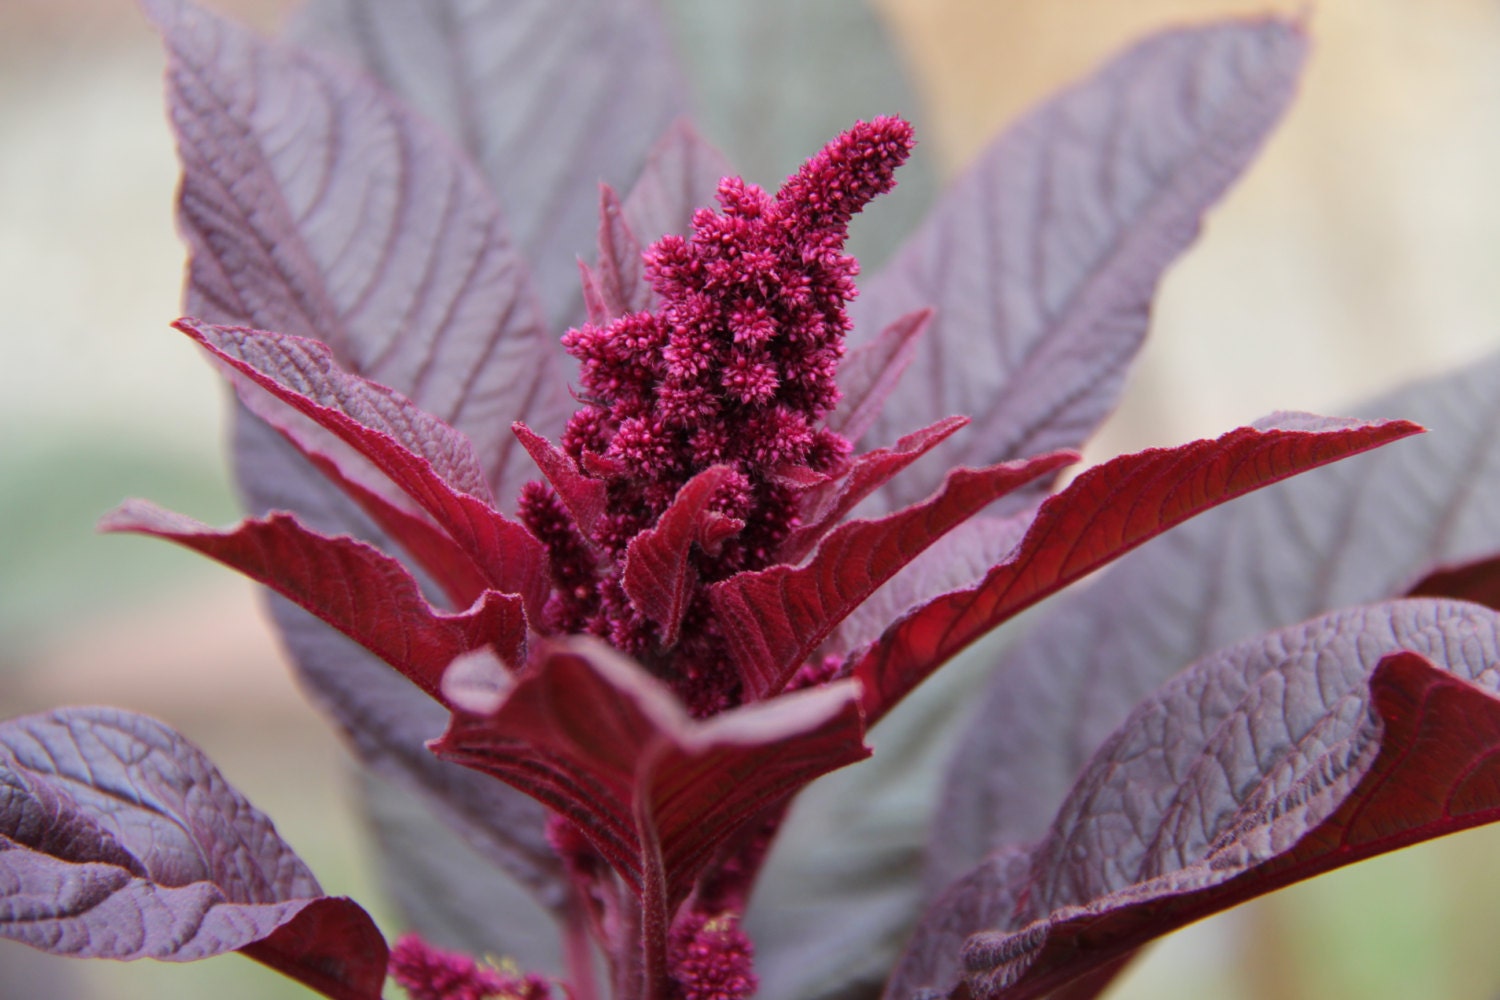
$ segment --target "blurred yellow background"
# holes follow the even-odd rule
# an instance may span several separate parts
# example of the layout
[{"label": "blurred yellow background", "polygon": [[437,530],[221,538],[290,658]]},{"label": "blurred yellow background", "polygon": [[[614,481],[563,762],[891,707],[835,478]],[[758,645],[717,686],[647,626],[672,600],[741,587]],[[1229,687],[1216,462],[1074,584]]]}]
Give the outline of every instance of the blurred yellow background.
[{"label": "blurred yellow background", "polygon": [[[170,223],[176,164],[161,108],[160,49],[134,5],[113,0],[0,0],[0,711],[7,716],[72,701],[118,704],[162,717],[199,742],[308,860],[329,891],[376,899],[358,831],[345,802],[342,750],[290,683],[248,583],[160,542],[92,535],[93,520],[125,495],[145,495],[211,521],[235,516],[222,458],[223,396],[210,370],[166,324],[177,314],[183,253]],[[1337,412],[1348,402],[1476,357],[1500,345],[1500,196],[1500,5],[1491,0],[1325,0],[1317,5],[1199,0],[877,0],[928,108],[917,129],[951,173],[1018,112],[1145,31],[1225,13],[1305,10],[1316,46],[1301,98],[1257,165],[1208,221],[1203,240],[1170,274],[1123,407],[1089,451],[1092,457],[1214,434],[1282,407]],[[1157,947],[1110,996],[1122,998],[1492,998],[1500,994],[1500,955],[1491,940],[1500,916],[1500,832],[1478,831],[1356,867],[1201,924]],[[307,996],[249,962],[231,957],[188,968],[70,963],[70,995],[118,998]],[[217,0],[209,4],[269,29],[291,5],[286,0]],[[19,984],[31,953],[0,945],[0,996],[46,996]]]}]

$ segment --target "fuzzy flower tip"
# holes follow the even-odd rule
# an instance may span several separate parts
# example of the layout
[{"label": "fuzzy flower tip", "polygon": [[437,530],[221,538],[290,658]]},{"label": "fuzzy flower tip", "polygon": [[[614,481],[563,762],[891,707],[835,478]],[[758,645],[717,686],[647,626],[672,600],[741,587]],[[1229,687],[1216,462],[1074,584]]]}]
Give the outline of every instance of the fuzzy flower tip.
[{"label": "fuzzy flower tip", "polygon": [[[897,117],[856,123],[789,178],[774,197],[734,176],[722,179],[716,196],[721,210],[701,209],[694,215],[692,238],[668,235],[649,247],[644,259],[658,308],[568,331],[562,344],[580,363],[581,398],[587,402],[570,420],[562,444],[582,472],[605,481],[608,507],[585,539],[541,487],[531,487],[521,512],[553,557],[553,628],[601,635],[673,684],[697,715],[711,714],[739,700],[702,586],[732,574],[773,564],[780,544],[797,521],[797,483],[846,469],[851,443],[821,423],[840,398],[835,378],[850,323],[844,306],[855,296],[856,260],[843,252],[849,221],[870,199],[893,188],[895,169],[910,155],[912,127]],[[689,605],[679,639],[667,649],[656,625],[633,608],[619,583],[628,544],[655,524],[692,476],[718,464],[732,469],[708,505],[739,530],[713,545],[697,547],[693,555],[697,591]]]},{"label": "fuzzy flower tip", "polygon": [[732,912],[711,917],[690,909],[673,926],[670,947],[674,979],[684,1000],[743,1000],[753,995],[759,985],[753,970],[753,946]]},{"label": "fuzzy flower tip", "polygon": [[398,940],[390,952],[388,973],[408,994],[411,1000],[552,1000],[553,994],[548,981],[533,975],[523,975],[479,964],[467,956],[433,947],[416,934],[407,934]]}]

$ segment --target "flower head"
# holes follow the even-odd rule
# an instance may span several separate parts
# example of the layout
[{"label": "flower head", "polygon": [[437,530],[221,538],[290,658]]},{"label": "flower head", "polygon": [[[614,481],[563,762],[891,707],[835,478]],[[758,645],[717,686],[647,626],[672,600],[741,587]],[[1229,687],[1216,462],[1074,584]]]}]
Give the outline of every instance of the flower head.
[{"label": "flower head", "polygon": [[[725,177],[718,187],[719,212],[701,208],[694,216],[692,237],[664,236],[646,252],[645,263],[658,308],[571,329],[562,342],[580,364],[581,407],[563,435],[564,449],[581,471],[605,483],[606,509],[591,533],[582,532],[547,488],[529,483],[522,502],[522,518],[547,547],[555,587],[548,624],[561,631],[590,631],[639,658],[675,687],[697,714],[710,714],[739,702],[738,683],[703,587],[740,571],[760,569],[776,561],[779,547],[799,521],[799,483],[829,477],[846,469],[852,445],[821,422],[841,397],[835,380],[850,322],[844,306],[854,297],[858,263],[842,251],[850,220],[865,204],[894,185],[894,173],[913,147],[912,127],[897,117],[857,123],[792,175],[774,197],[736,177]],[[631,600],[622,578],[630,544],[657,524],[690,481],[715,466],[727,469],[706,501],[706,518],[718,528],[689,554],[694,582],[681,629],[669,628]]]}]

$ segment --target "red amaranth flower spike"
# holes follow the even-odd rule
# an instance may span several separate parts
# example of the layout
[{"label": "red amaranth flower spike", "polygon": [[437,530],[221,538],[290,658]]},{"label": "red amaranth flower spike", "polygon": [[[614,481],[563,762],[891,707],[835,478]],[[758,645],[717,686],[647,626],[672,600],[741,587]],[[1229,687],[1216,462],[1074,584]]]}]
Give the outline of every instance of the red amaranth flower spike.
[{"label": "red amaranth flower spike", "polygon": [[411,1000],[554,1000],[551,985],[539,976],[514,973],[479,964],[467,955],[435,948],[413,932],[399,938],[390,952],[389,974],[409,995]]},{"label": "red amaranth flower spike", "polygon": [[[719,213],[703,208],[694,215],[692,238],[665,236],[646,252],[646,269],[659,302],[656,311],[625,314],[604,327],[590,323],[566,333],[563,344],[580,363],[581,396],[588,402],[569,423],[563,444],[583,471],[597,471],[607,486],[607,507],[590,538],[615,562],[587,597],[579,587],[554,600],[556,622],[577,623],[582,606],[598,607],[584,627],[639,657],[676,688],[699,716],[729,708],[743,698],[735,671],[727,669],[727,651],[707,610],[702,585],[771,564],[798,522],[798,491],[787,484],[798,469],[823,478],[846,470],[851,444],[821,423],[839,399],[835,378],[849,324],[844,305],[854,297],[857,262],[842,251],[850,218],[871,199],[895,185],[894,173],[913,147],[912,127],[896,117],[857,123],[791,176],[775,198],[735,177],[725,177],[718,186]],[[631,546],[654,527],[689,481],[714,465],[729,470],[706,506],[736,528],[688,551],[688,535],[677,549],[691,563],[676,573],[677,595],[672,601],[634,599],[645,591],[620,578]],[[557,523],[558,508],[529,487],[522,517],[549,548],[555,582],[583,580],[576,545]],[[679,626],[689,616],[701,626],[679,642]]]}]

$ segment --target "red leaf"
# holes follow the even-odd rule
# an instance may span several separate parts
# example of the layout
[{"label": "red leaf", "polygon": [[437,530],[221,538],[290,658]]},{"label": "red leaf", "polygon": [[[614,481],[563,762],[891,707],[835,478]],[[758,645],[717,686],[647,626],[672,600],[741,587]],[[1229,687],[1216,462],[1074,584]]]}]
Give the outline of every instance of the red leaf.
[{"label": "red leaf", "polygon": [[276,834],[272,822],[233,789],[200,750],[161,723],[126,711],[97,708],[72,708],[0,722],[0,844],[0,934],[57,955],[190,961],[238,950],[336,1000],[380,1000],[387,955],[385,943],[370,917],[350,900],[325,896],[306,866]]},{"label": "red leaf", "polygon": [[650,309],[655,295],[646,277],[642,259],[643,247],[628,225],[619,196],[607,183],[600,188],[600,216],[597,265],[594,273],[602,309],[600,317],[590,317],[595,324],[603,325],[621,316]]},{"label": "red leaf", "polygon": [[[726,537],[721,530],[726,518],[709,510],[708,505],[723,482],[734,471],[728,466],[713,466],[696,475],[680,489],[655,526],[640,533],[628,542],[621,582],[629,599],[636,609],[660,626],[662,647],[669,648],[675,644],[681,623],[697,580],[697,574],[689,560],[692,546],[719,543]],[[712,538],[705,538],[705,531],[711,532]]]},{"label": "red leaf", "polygon": [[584,474],[578,470],[570,457],[521,422],[512,424],[513,432],[557,493],[585,537],[591,536],[598,519],[604,513],[607,503],[606,487],[603,481]]},{"label": "red leaf", "polygon": [[435,610],[422,596],[415,581],[401,564],[366,544],[347,537],[325,537],[303,527],[290,515],[279,513],[257,520],[245,520],[232,529],[218,530],[142,501],[129,501],[100,521],[101,530],[134,532],[171,540],[213,558],[264,584],[364,646],[436,698],[442,699],[439,689],[442,673],[456,656],[491,644],[511,663],[522,662],[526,639],[525,617],[518,597],[488,590],[470,609],[453,615]]},{"label": "red leaf", "polygon": [[548,643],[521,673],[493,715],[455,714],[448,732],[431,746],[436,754],[506,781],[571,819],[633,888],[642,892],[650,863],[644,854],[653,839],[658,843],[667,902],[673,907],[684,897],[702,866],[730,839],[766,807],[790,795],[817,776],[868,756],[855,691],[843,682],[723,713],[704,721],[693,721],[672,693],[636,663],[594,639],[576,638]]},{"label": "red leaf", "polygon": [[1500,553],[1461,564],[1444,566],[1429,573],[1408,590],[1407,597],[1444,597],[1472,601],[1500,611]]},{"label": "red leaf", "polygon": [[492,507],[493,498],[465,437],[391,389],[339,370],[328,348],[319,342],[262,331],[208,325],[181,319],[176,325],[234,371],[326,429],[363,455],[428,512],[470,557],[494,589],[523,596],[528,612],[539,616],[549,588],[544,549],[522,526],[509,520]]},{"label": "red leaf", "polygon": [[868,596],[943,534],[1020,485],[1077,459],[1073,453],[1058,453],[981,470],[958,469],[951,473],[933,498],[879,519],[855,521],[841,526],[825,538],[810,561],[802,566],[776,565],[763,570],[738,574],[709,587],[709,596],[751,700],[778,693],[823,639]]},{"label": "red leaf", "polygon": [[846,473],[836,479],[816,482],[802,494],[798,526],[791,532],[778,551],[778,562],[796,564],[862,500],[932,448],[969,423],[966,417],[954,416],[902,437],[893,448],[876,450],[856,456]]},{"label": "red leaf", "polygon": [[[1308,43],[1296,23],[1268,18],[1164,32],[1135,46],[1091,76],[1038,107],[994,141],[945,193],[918,231],[865,287],[851,308],[856,330],[874,330],[918,308],[937,307],[932,325],[869,435],[876,442],[893,440],[903,429],[962,412],[974,418],[973,432],[952,440],[880,492],[883,509],[895,509],[922,497],[954,465],[982,466],[1059,449],[1078,448],[1115,405],[1129,363],[1143,341],[1160,276],[1197,235],[1201,218],[1253,158],[1292,98]],[[1044,487],[1008,497],[1003,512],[1013,512],[1039,499]]]},{"label": "red leaf", "polygon": [[1470,604],[1421,600],[1352,609],[1245,643],[1197,663],[1141,706],[1086,767],[1045,840],[1034,851],[1004,850],[953,888],[934,906],[893,980],[888,995],[903,997],[924,985],[950,991],[960,974],[965,982],[949,996],[993,1000],[1040,998],[1099,971],[1163,933],[1274,889],[1396,848],[1500,819],[1500,617]]},{"label": "red leaf", "polygon": [[886,401],[915,355],[918,340],[927,329],[933,314],[932,308],[925,308],[901,317],[888,325],[874,338],[848,351],[839,368],[838,378],[841,400],[826,421],[827,426],[852,441],[858,441],[875,421]]},{"label": "red leaf", "polygon": [[968,644],[1015,614],[1191,516],[1268,484],[1420,431],[1416,425],[1403,421],[1361,423],[1299,414],[1280,414],[1281,427],[1239,428],[1216,439],[1122,456],[1086,471],[1063,491],[1044,502],[1016,550],[974,586],[939,597],[893,623],[872,647],[856,658],[851,672],[862,681],[865,711],[871,720],[878,719],[926,676]]}]

